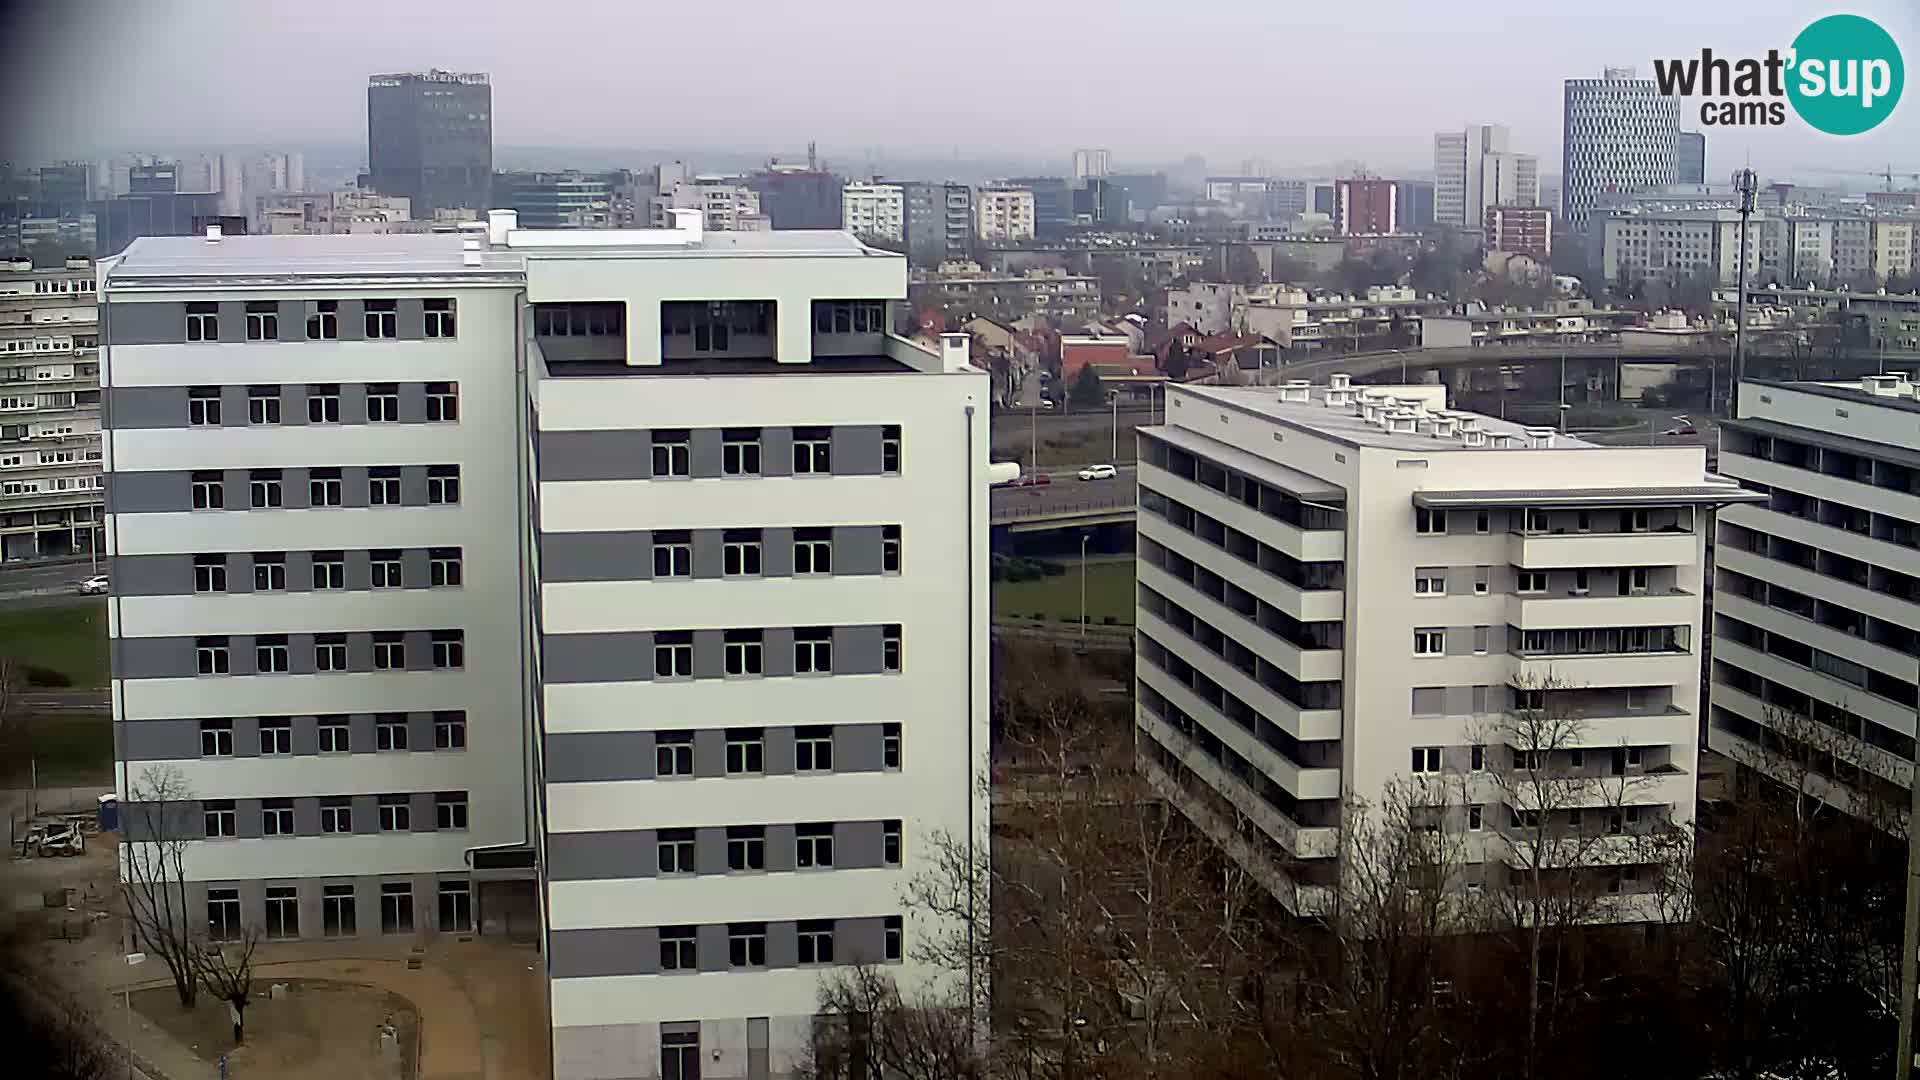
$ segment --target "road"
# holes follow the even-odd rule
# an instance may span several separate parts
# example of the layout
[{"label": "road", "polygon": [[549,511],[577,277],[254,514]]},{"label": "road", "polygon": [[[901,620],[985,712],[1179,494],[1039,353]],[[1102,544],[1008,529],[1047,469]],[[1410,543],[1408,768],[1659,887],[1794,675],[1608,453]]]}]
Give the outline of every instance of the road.
[{"label": "road", "polygon": [[997,521],[1063,512],[1084,508],[1132,507],[1137,499],[1136,470],[1130,466],[1121,466],[1115,478],[1107,480],[1079,481],[1069,470],[1042,469],[1055,479],[1049,485],[995,488],[991,494],[992,518]]},{"label": "road", "polygon": [[8,606],[31,606],[13,604],[14,600],[50,596],[74,596],[73,587],[94,572],[88,562],[54,563],[0,563],[0,602],[7,602]]}]

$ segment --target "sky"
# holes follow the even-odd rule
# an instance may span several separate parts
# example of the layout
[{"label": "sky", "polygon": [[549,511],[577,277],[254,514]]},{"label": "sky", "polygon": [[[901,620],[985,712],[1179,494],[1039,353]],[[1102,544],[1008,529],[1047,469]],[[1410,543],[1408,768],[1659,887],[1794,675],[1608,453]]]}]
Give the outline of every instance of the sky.
[{"label": "sky", "polygon": [[[28,0],[0,5],[0,158],[23,163],[121,150],[326,143],[364,146],[367,74],[433,68],[491,73],[497,147],[661,148],[794,154],[811,138],[848,172],[873,156],[1018,159],[1064,168],[1074,147],[1109,147],[1117,170],[1158,166],[1196,152],[1218,173],[1260,158],[1282,173],[1353,160],[1385,175],[1431,170],[1433,132],[1496,121],[1512,128],[1514,149],[1539,155],[1544,173],[1560,172],[1561,80],[1629,64],[1650,78],[1654,56],[1755,55],[1786,45],[1815,16],[1844,10],[1874,18],[1900,41],[1910,67],[1920,64],[1920,0],[1851,0],[1845,8],[1788,0],[1627,0],[1574,4],[1543,0],[1390,0],[1332,4],[1285,0],[1218,0],[1198,5],[1120,0],[1091,4],[996,0],[847,4],[810,0],[731,0],[725,5],[671,5],[652,0],[573,0],[555,5],[457,0]],[[1920,174],[1920,88],[1910,88],[1897,112],[1872,133],[1848,138],[1823,137],[1791,117],[1786,127],[1708,130],[1710,180],[1750,160],[1765,176],[1885,168]],[[1693,108],[1683,106],[1683,127],[1697,126]]]}]

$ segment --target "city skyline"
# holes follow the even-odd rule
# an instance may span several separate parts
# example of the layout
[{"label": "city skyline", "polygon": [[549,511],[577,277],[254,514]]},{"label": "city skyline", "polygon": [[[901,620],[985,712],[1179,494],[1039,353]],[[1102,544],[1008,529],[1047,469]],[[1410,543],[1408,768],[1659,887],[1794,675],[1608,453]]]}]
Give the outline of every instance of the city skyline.
[{"label": "city skyline", "polygon": [[[566,60],[526,47],[528,23],[429,1],[379,13],[383,34],[369,41],[350,12],[284,6],[270,17],[227,5],[153,4],[134,17],[41,5],[11,21],[16,50],[9,101],[35,104],[1,124],[0,158],[30,163],[161,143],[364,142],[364,80],[372,71],[430,69],[487,71],[494,79],[497,145],[561,145],[598,149],[663,145],[717,153],[819,140],[845,170],[874,157],[1014,156],[1067,166],[1076,147],[1108,147],[1116,169],[1162,164],[1197,152],[1216,169],[1258,156],[1283,171],[1354,159],[1379,172],[1422,173],[1429,164],[1432,133],[1478,123],[1506,124],[1517,151],[1558,161],[1562,81],[1628,65],[1650,77],[1653,58],[1711,47],[1730,56],[1784,46],[1809,18],[1803,9],[1775,0],[1749,6],[1750,18],[1730,27],[1713,12],[1636,3],[1589,13],[1552,11],[1505,3],[1478,4],[1478,14],[1530,43],[1526,56],[1491,65],[1452,62],[1475,54],[1457,14],[1393,4],[1379,18],[1408,32],[1368,42],[1363,65],[1350,50],[1279,50],[1284,62],[1224,66],[1208,78],[1208,102],[1193,102],[1175,83],[1148,101],[1131,50],[1144,46],[1127,19],[1079,27],[1068,13],[1022,7],[1028,40],[1004,60],[986,53],[968,67],[983,77],[961,84],[926,78],[926,26],[914,12],[896,12],[822,35],[776,6],[749,3],[741,16],[767,33],[731,38],[727,54],[673,50],[670,35],[617,8],[604,8],[599,21],[613,32],[568,41]],[[1751,159],[1766,172],[1910,170],[1920,115],[1910,103],[1874,132],[1844,140],[1820,136],[1793,120],[1780,129],[1707,129],[1715,165]],[[1219,12],[1238,40],[1340,40],[1339,13],[1270,11],[1247,4]],[[1089,109],[1082,124],[1063,130],[1055,110],[1023,108],[1036,94],[1124,102],[1125,108]],[[1920,36],[1920,15],[1889,0],[1871,0],[1855,7],[1906,41]],[[1070,70],[1025,61],[1050,41],[1068,42],[1084,60]],[[72,57],[102,52],[126,58],[109,83]],[[687,102],[679,88],[698,80],[697,108],[651,109],[647,101]],[[1682,128],[1699,129],[1697,107],[1682,106]],[[1377,73],[1417,72],[1419,89]],[[219,62],[179,66],[177,56],[219,57]],[[1291,100],[1331,103],[1310,113],[1289,106]],[[640,56],[631,43],[658,40],[666,45]],[[823,63],[832,55],[858,55],[860,64]],[[115,85],[140,85],[139,95],[115,95]],[[300,49],[261,47],[297,39]],[[475,28],[449,36],[449,24]]]}]

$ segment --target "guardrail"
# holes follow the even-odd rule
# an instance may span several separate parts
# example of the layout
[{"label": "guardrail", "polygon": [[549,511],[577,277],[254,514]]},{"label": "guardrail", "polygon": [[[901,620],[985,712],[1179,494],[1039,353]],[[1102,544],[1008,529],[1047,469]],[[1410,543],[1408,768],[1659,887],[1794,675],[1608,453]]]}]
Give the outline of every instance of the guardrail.
[{"label": "guardrail", "polygon": [[992,507],[991,518],[999,520],[1068,515],[1106,511],[1131,510],[1137,508],[1137,499],[1117,496],[1109,499],[1075,500],[1064,502],[1052,502],[1040,501],[1004,506],[998,502]]}]

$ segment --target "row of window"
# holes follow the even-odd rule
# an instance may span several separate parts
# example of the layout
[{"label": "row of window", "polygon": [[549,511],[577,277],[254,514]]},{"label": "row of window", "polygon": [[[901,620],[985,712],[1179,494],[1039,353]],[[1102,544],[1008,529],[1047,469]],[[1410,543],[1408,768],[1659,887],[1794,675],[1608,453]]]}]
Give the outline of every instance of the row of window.
[{"label": "row of window", "polygon": [[[277,635],[258,635],[253,638],[254,674],[284,674],[291,670],[291,648],[287,634]],[[232,674],[231,642],[227,636],[202,636],[195,639],[196,673],[203,676]],[[374,631],[371,635],[373,670],[407,670],[405,631]],[[347,633],[314,634],[314,669],[321,673],[349,672]],[[433,668],[451,670],[464,668],[464,632],[460,630],[431,630],[430,656]]]},{"label": "row of window", "polygon": [[[801,527],[793,530],[791,571],[796,576],[833,574],[834,570],[834,537],[832,527]],[[722,536],[722,575],[728,577],[757,577],[763,573],[763,529],[723,529]],[[653,579],[693,578],[693,540],[690,530],[652,532]],[[896,574],[901,572],[901,527],[897,525],[882,526],[881,569],[883,573]]]},{"label": "row of window", "polygon": [[[1545,570],[1516,570],[1515,592],[1520,595],[1541,595],[1549,592],[1551,578],[1559,575],[1571,595],[1580,596],[1590,594],[1593,575],[1609,571],[1582,568],[1551,575]],[[1449,568],[1421,567],[1414,570],[1414,595],[1419,596],[1442,596],[1448,593]],[[1649,591],[1651,572],[1649,567],[1621,567],[1614,571],[1619,595],[1643,595]],[[1491,566],[1473,567],[1473,595],[1488,596],[1491,580]],[[1468,568],[1451,568],[1462,573]]]},{"label": "row of window", "polygon": [[[765,922],[727,923],[728,967],[735,969],[766,968],[768,926]],[[666,926],[659,928],[659,967],[664,972],[695,972],[700,971],[697,928],[693,926]],[[835,923],[829,920],[804,920],[797,923],[797,963],[803,966],[835,964]],[[903,955],[903,919],[899,916],[887,916],[883,925],[883,960],[890,962],[900,961]],[[683,1076],[698,1077],[696,1068],[691,1072],[681,1072]]]},{"label": "row of window", "polygon": [[[728,677],[750,677],[765,675],[765,630],[756,628],[723,630],[723,672]],[[694,679],[693,650],[693,630],[653,632],[654,677],[661,680]],[[795,675],[830,674],[833,670],[833,627],[800,627],[793,630],[792,670]],[[899,673],[903,666],[902,624],[885,624],[882,633],[882,669],[889,673]]]},{"label": "row of window", "polygon": [[0,481],[0,495],[25,495],[46,492],[58,492],[100,490],[104,488],[104,478],[99,475],[73,477],[58,477]]},{"label": "row of window", "polygon": [[[262,930],[268,939],[294,939],[302,936],[298,886],[266,886]],[[358,934],[358,901],[353,883],[322,884],[321,933],[327,937],[346,937]],[[207,890],[207,923],[209,940],[218,942],[238,940],[243,932],[243,915],[239,889],[216,887]],[[380,886],[380,932],[406,935],[415,931],[414,885],[410,882],[383,882]],[[471,885],[465,881],[440,881],[437,888],[438,929],[443,932],[467,932],[473,930]]]},{"label": "row of window", "polygon": [[[726,873],[764,872],[766,868],[767,827],[762,825],[740,825],[725,828]],[[660,829],[656,834],[656,869],[659,876],[690,876],[702,872],[697,862],[695,829]],[[832,869],[835,865],[834,845],[835,827],[834,823],[805,823],[794,826],[793,866],[800,870]],[[882,861],[885,866],[898,867],[902,864],[904,840],[901,820],[891,819],[882,822]],[[708,866],[706,873],[719,873],[721,868]]]},{"label": "row of window", "polygon": [[[374,715],[372,751],[381,752],[405,752],[413,749],[408,716],[401,713],[383,713]],[[201,756],[209,759],[235,756],[235,723],[233,718],[212,718],[199,721]],[[294,717],[260,717],[258,721],[258,753],[262,756],[292,756]],[[467,718],[463,710],[433,712],[433,751],[463,751],[467,746]],[[322,754],[345,754],[355,752],[349,717],[343,715],[323,715],[316,718],[318,751]]]},{"label": "row of window", "polygon": [[[1651,531],[1662,521],[1673,519],[1664,526],[1668,531],[1684,531],[1685,517],[1673,508],[1663,508],[1659,519],[1653,509],[1554,511],[1530,507],[1523,511],[1514,531],[1530,535],[1564,532],[1643,533]],[[1416,533],[1420,535],[1445,535],[1452,531],[1470,531],[1463,529],[1450,530],[1448,510],[1415,507]],[[1483,535],[1490,533],[1493,524],[1491,511],[1479,510],[1471,513],[1472,533]]]},{"label": "row of window", "polygon": [[87,406],[99,406],[101,393],[97,390],[79,391],[51,391],[34,394],[14,394],[0,395],[0,412],[24,412],[38,410],[72,409]]},{"label": "row of window", "polygon": [[[277,469],[253,469],[248,472],[247,507],[251,509],[272,509],[285,507],[284,471]],[[316,508],[344,506],[345,469],[334,467],[307,469],[308,505]],[[401,466],[376,466],[366,468],[369,506],[402,506]],[[426,496],[428,505],[457,505],[460,501],[460,467],[456,465],[432,465],[426,467]],[[191,505],[194,510],[226,510],[225,474],[215,470],[202,470],[191,473]]]},{"label": "row of window", "polygon": [[[427,548],[427,581],[410,583],[416,587],[422,584],[435,588],[458,587],[464,583],[463,552],[460,547]],[[229,559],[236,557],[223,553],[206,553],[193,555],[194,592],[201,595],[229,592]],[[254,552],[250,554],[253,592],[272,592],[288,590],[287,552]],[[368,552],[370,586],[374,589],[397,589],[409,587],[404,570],[405,560],[401,549],[373,549]],[[344,550],[312,551],[311,556],[311,588],[320,592],[346,589],[346,558]]]},{"label": "row of window", "polygon": [[[728,776],[752,776],[765,774],[766,728],[726,728],[725,769]],[[690,729],[658,732],[655,738],[655,774],[658,779],[689,778],[695,776],[695,732]],[[829,725],[797,727],[794,744],[794,768],[796,773],[825,773],[834,770],[833,733]],[[895,772],[902,767],[902,729],[900,723],[890,722],[882,725],[882,768]]]},{"label": "row of window", "polygon": [[[651,475],[655,478],[691,477],[692,434],[689,429],[655,429],[650,432]],[[762,431],[758,428],[722,428],[721,472],[727,476],[762,476]],[[814,426],[792,428],[791,471],[793,475],[828,474],[832,473],[832,433],[830,427]],[[887,475],[899,474],[901,466],[901,429],[897,424],[882,427],[881,472]]]},{"label": "row of window", "polygon": [[43,465],[78,464],[101,461],[103,454],[97,445],[92,447],[45,450],[39,450],[31,462],[25,453],[0,453],[0,468],[24,467],[36,464]]},{"label": "row of window", "polygon": [[[187,420],[189,427],[220,427],[225,421],[221,386],[194,386],[188,389]],[[311,425],[342,423],[341,383],[307,384],[305,394],[307,423]],[[276,385],[248,385],[246,423],[255,426],[280,425],[283,421],[283,387]],[[400,423],[400,383],[370,383],[365,386],[364,420],[368,423]],[[458,384],[454,382],[430,382],[425,384],[425,417],[428,422],[456,422],[459,418]]]},{"label": "row of window", "polygon": [[[1514,772],[1537,773],[1561,772],[1576,773],[1586,770],[1588,753],[1583,749],[1558,750],[1502,748],[1508,756],[1507,768]],[[1645,747],[1630,746],[1610,748],[1605,759],[1613,776],[1626,775],[1628,770],[1642,768],[1646,759]],[[1417,746],[1411,748],[1411,772],[1416,775],[1435,775],[1445,771],[1443,746]],[[1489,770],[1489,752],[1486,744],[1473,744],[1468,749],[1469,773],[1483,773]]]},{"label": "row of window", "polygon": [[[281,335],[280,304],[275,301],[249,301],[244,304],[245,339],[251,341],[295,340]],[[393,299],[370,299],[362,302],[362,328],[365,339],[396,339],[398,335],[398,301]],[[190,302],[185,307],[185,339],[190,342],[214,342],[219,340],[220,303],[214,302]],[[430,298],[423,301],[424,335],[432,339],[452,339],[457,335],[454,301],[449,298]],[[305,340],[333,340],[339,337],[340,308],[338,300],[318,300],[306,316]]]},{"label": "row of window", "polygon": [[[377,828],[381,832],[410,832],[415,830],[411,794],[400,793],[375,795]],[[204,839],[229,839],[237,836],[238,812],[235,799],[201,801]],[[463,831],[468,828],[469,808],[467,791],[435,792],[433,829],[440,831]],[[264,837],[290,837],[298,835],[292,798],[261,799],[261,832]],[[351,834],[355,831],[351,796],[328,796],[319,798],[319,834]]]},{"label": "row of window", "polygon": [[[1621,627],[1617,628],[1518,630],[1518,640],[1509,642],[1520,655],[1603,655],[1684,652],[1684,643],[1674,627]],[[1437,657],[1446,655],[1448,628],[1426,627],[1413,630],[1413,655],[1417,657]],[[1474,655],[1485,655],[1489,651],[1491,627],[1477,626],[1472,628]]]}]

